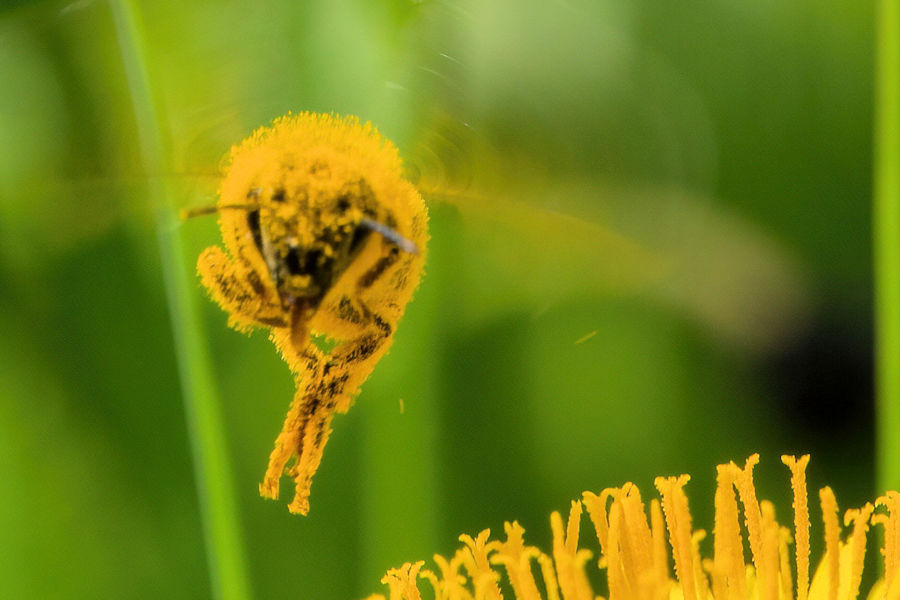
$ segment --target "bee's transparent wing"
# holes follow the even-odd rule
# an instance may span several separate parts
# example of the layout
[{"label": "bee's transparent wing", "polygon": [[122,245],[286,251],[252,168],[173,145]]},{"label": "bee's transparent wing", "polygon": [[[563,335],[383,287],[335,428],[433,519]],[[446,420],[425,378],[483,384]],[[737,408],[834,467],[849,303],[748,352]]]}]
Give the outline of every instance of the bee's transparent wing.
[{"label": "bee's transparent wing", "polygon": [[470,126],[445,120],[412,153],[410,169],[426,197],[452,205],[461,217],[451,255],[460,278],[456,288],[463,297],[461,317],[471,319],[488,318],[509,310],[541,311],[568,300],[620,295],[645,298],[685,315],[722,340],[753,350],[772,346],[802,325],[808,306],[804,273],[788,249],[714,200],[673,187],[614,184],[597,180],[558,179],[495,153]]}]

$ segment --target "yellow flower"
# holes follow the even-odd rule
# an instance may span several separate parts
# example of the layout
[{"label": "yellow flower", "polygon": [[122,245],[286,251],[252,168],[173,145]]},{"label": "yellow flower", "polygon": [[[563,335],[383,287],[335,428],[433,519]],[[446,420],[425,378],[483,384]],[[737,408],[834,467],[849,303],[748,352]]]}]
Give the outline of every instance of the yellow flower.
[{"label": "yellow flower", "polygon": [[[424,560],[390,570],[381,581],[389,587],[389,600],[419,600],[422,595],[440,600],[498,600],[506,593],[519,600],[593,600],[600,597],[592,585],[595,565],[604,571],[609,600],[853,600],[859,597],[869,524],[883,526],[883,575],[868,592],[869,600],[900,600],[900,494],[892,491],[861,508],[846,511],[842,522],[847,531],[843,536],[835,495],[825,486],[819,494],[825,532],[825,552],[810,582],[810,525],[805,472],[810,457],[781,457],[791,472],[794,517],[792,530],[777,523],[772,503],[758,500],[752,476],[759,455],[752,455],[741,469],[733,463],[718,466],[712,558],[702,558],[699,545],[707,533],[693,528],[684,487],[690,476],[658,478],[654,481],[661,498],[645,505],[636,486],[630,483],[595,494],[586,491],[581,501],[573,501],[566,525],[558,511],[550,516],[554,547],[549,555],[523,542],[524,529],[516,522],[505,524],[506,541],[490,540],[489,529],[474,537],[460,536],[463,546],[450,561],[436,554],[437,570],[424,569]],[[594,551],[578,547],[582,510],[586,508],[599,542],[599,562],[593,562]],[[743,530],[739,517],[739,501],[743,511]],[[367,600],[385,599],[376,593]],[[745,544],[749,549],[749,562],[745,557]]]}]

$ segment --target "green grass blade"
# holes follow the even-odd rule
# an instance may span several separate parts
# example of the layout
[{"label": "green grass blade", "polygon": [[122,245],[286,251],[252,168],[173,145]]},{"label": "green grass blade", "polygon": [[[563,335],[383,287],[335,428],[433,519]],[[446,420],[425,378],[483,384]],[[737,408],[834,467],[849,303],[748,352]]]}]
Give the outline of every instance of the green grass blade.
[{"label": "green grass blade", "polygon": [[[172,185],[154,178],[150,182],[149,199],[155,208],[158,238],[187,420],[193,455],[213,596],[221,600],[243,600],[251,597],[243,545],[219,402],[193,290],[192,275],[185,266],[184,246],[175,223],[177,218],[171,199],[173,195]],[[145,166],[150,173],[166,172],[169,163],[147,69],[146,54],[135,8],[131,0],[111,0],[110,4],[131,96],[139,134],[139,141]]]},{"label": "green grass blade", "polygon": [[874,141],[875,149],[874,198],[874,233],[876,357],[878,490],[900,489],[900,0],[880,0],[877,5],[876,20],[875,124]]}]

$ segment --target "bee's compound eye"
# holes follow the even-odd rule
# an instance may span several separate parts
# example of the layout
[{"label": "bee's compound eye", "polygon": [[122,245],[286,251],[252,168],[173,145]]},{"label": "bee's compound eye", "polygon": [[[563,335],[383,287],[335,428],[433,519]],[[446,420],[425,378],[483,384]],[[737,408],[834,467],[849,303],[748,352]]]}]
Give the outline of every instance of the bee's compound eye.
[{"label": "bee's compound eye", "polygon": [[276,189],[273,193],[271,198],[273,202],[284,202],[286,198],[286,193],[284,189]]},{"label": "bee's compound eye", "polygon": [[260,214],[258,208],[247,212],[247,223],[253,238],[255,245],[262,252],[262,237],[260,225]]},{"label": "bee's compound eye", "polygon": [[352,238],[349,247],[349,251],[351,254],[357,251],[362,245],[368,237],[372,230],[363,226],[358,226],[354,229]]}]

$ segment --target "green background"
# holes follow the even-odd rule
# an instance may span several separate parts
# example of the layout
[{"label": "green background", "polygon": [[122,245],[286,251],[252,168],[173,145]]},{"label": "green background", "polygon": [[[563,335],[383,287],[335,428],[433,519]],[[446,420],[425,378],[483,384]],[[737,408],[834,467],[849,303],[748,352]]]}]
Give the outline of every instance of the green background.
[{"label": "green background", "polygon": [[[453,552],[457,536],[519,519],[532,542],[548,547],[548,515],[582,493],[634,480],[651,497],[653,475],[687,473],[696,526],[710,529],[715,464],[761,452],[758,488],[789,521],[790,494],[780,454],[812,452],[811,485],[831,484],[843,508],[874,497],[870,233],[873,16],[870,2],[603,1],[282,2],[139,4],[136,12],[169,164],[148,173],[112,12],[106,2],[11,2],[0,15],[0,596],[9,598],[206,597],[212,594],[157,239],[158,204],[148,183],[164,180],[176,207],[213,203],[218,162],[232,144],[278,115],[305,110],[359,115],[394,140],[423,189],[435,180],[428,271],[396,334],[394,348],[376,369],[350,413],[337,417],[305,519],[257,496],[256,488],[292,393],[291,376],[262,332],[247,338],[226,328],[226,317],[195,284],[222,409],[252,588],[259,598],[356,598],[378,590],[383,570],[410,560]],[[218,236],[214,218],[199,218],[171,226],[184,241],[186,269]]]}]

